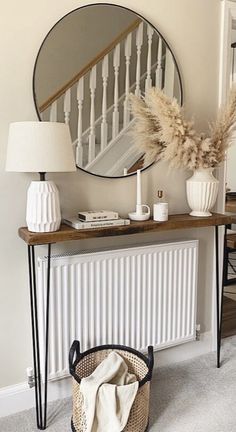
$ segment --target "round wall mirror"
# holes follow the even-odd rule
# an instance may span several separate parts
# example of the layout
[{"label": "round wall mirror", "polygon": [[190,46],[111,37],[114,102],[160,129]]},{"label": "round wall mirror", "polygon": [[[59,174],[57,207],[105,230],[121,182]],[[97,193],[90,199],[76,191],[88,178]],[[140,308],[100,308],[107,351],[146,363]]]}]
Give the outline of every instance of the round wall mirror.
[{"label": "round wall mirror", "polygon": [[182,103],[182,87],[178,67],[172,52],[164,38],[148,21],[129,9],[112,4],[94,4],[76,9],[65,16],[49,31],[40,48],[35,64],[33,78],[33,88],[35,104],[39,120],[65,122],[69,124],[74,147],[77,167],[95,175],[106,177],[121,177],[134,174],[137,169],[146,169],[142,156],[137,148],[130,132],[135,119],[132,118],[129,105],[129,94],[144,95],[147,89],[153,86],[157,86],[170,96]]}]

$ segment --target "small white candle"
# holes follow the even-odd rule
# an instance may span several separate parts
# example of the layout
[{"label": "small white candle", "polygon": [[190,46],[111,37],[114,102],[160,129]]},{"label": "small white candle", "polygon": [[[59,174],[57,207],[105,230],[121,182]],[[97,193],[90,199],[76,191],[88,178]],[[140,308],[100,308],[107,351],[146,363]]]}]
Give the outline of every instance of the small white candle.
[{"label": "small white candle", "polygon": [[139,170],[137,170],[137,204],[136,202],[137,206],[138,206],[142,204],[141,191],[141,171]]}]

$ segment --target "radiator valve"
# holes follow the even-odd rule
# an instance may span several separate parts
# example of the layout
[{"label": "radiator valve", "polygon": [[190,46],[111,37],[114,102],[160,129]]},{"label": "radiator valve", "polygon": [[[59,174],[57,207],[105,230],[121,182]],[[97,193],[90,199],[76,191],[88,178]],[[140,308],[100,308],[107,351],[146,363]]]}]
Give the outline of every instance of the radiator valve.
[{"label": "radiator valve", "polygon": [[196,325],[196,341],[200,341],[200,334],[201,336],[200,331],[200,324]]},{"label": "radiator valve", "polygon": [[35,385],[35,380],[34,371],[32,367],[28,367],[26,370],[28,379],[28,384],[30,388],[33,388]]}]

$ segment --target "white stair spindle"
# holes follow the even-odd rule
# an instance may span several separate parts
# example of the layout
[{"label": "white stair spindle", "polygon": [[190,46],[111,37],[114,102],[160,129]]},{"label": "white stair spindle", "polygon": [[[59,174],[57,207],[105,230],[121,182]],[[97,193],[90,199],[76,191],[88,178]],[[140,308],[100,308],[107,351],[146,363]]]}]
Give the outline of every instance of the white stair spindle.
[{"label": "white stair spindle", "polygon": [[123,173],[124,176],[127,176],[128,172],[128,169],[126,168],[124,168]]},{"label": "white stair spindle", "polygon": [[65,94],[64,99],[64,115],[65,123],[68,124],[69,124],[70,119],[71,105],[71,89],[68,89]]},{"label": "white stair spindle", "polygon": [[81,167],[83,166],[83,153],[82,132],[82,112],[83,108],[84,92],[84,77],[81,77],[77,85],[77,95],[78,115],[77,138],[76,155],[76,164]]},{"label": "white stair spindle", "polygon": [[50,116],[49,118],[50,122],[57,122],[57,100],[55,100],[52,104],[50,108]]},{"label": "white stair spindle", "polygon": [[119,77],[120,57],[120,44],[119,44],[115,47],[113,57],[113,63],[115,80],[114,85],[114,108],[113,113],[112,132],[112,137],[113,139],[118,135],[119,131]]},{"label": "white stair spindle", "polygon": [[165,69],[164,86],[164,93],[171,98],[173,98],[174,94],[175,76],[175,66],[172,54],[168,49],[166,53],[165,65]]},{"label": "white stair spindle", "polygon": [[123,127],[127,126],[130,120],[129,100],[130,84],[130,63],[132,44],[132,33],[131,33],[126,37],[125,44],[125,62],[126,66],[125,79],[125,97],[124,104]]},{"label": "white stair spindle", "polygon": [[151,69],[152,63],[152,40],[154,32],[154,30],[149,24],[147,27],[148,49],[147,58],[147,76],[145,82],[145,91],[152,87]]},{"label": "white stair spindle", "polygon": [[90,73],[90,100],[91,98],[90,105],[90,127],[89,142],[88,163],[92,162],[95,158],[95,145],[96,141],[95,132],[95,101],[96,81],[96,64],[92,69]]},{"label": "white stair spindle", "polygon": [[102,113],[101,134],[101,150],[105,149],[107,145],[108,130],[107,119],[107,93],[108,75],[109,71],[108,66],[108,55],[106,55],[103,60],[102,65],[102,74],[103,86],[102,107]]},{"label": "white stair spindle", "polygon": [[162,60],[163,42],[161,37],[159,37],[158,47],[157,60],[156,77],[155,83],[156,87],[162,89],[163,70],[162,61]]},{"label": "white stair spindle", "polygon": [[136,74],[136,83],[135,94],[136,96],[140,96],[141,92],[140,86],[141,70],[141,50],[143,42],[143,23],[142,21],[139,25],[139,26],[136,33],[136,41],[137,55]]}]

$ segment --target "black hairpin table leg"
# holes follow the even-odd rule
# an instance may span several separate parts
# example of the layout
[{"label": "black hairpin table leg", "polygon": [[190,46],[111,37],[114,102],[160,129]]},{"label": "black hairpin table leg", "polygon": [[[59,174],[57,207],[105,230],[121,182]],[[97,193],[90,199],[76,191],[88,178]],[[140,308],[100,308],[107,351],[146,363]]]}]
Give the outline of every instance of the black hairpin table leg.
[{"label": "black hairpin table leg", "polygon": [[[30,245],[28,247],[28,257],[29,275],[30,297],[31,318],[32,332],[33,358],[35,381],[35,392],[36,414],[37,427],[41,430],[45,430],[47,426],[47,401],[48,379],[48,356],[49,334],[49,316],[50,294],[50,275],[51,253],[51,245],[49,243],[48,248],[47,284],[46,308],[45,339],[45,351],[44,374],[45,383],[43,389],[42,382],[41,373],[39,336],[38,319],[37,287],[36,278],[35,255],[34,246]],[[43,401],[44,403],[44,411],[43,408]]]},{"label": "black hairpin table leg", "polygon": [[224,282],[225,277],[224,272],[224,258],[226,243],[226,238],[227,226],[225,226],[224,234],[223,249],[223,263],[222,278],[221,293],[220,290],[220,276],[219,253],[219,239],[218,226],[215,226],[215,247],[216,269],[216,314],[217,336],[217,368],[220,368],[220,363],[221,343],[222,329],[223,307]]}]

